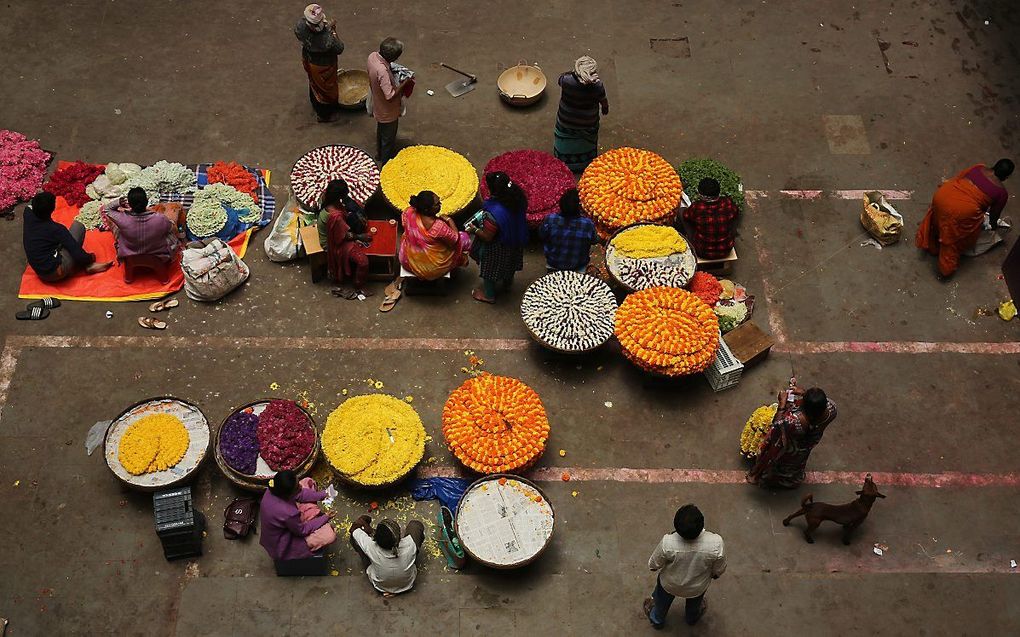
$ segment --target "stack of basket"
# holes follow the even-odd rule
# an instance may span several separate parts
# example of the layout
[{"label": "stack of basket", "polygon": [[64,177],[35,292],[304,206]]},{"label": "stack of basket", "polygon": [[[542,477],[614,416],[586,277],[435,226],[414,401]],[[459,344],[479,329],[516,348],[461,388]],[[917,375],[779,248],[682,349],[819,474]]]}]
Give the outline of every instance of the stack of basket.
[{"label": "stack of basket", "polygon": [[172,560],[203,555],[202,540],[205,523],[205,517],[193,508],[191,489],[186,486],[155,493],[153,499],[156,532],[161,541],[166,560]]}]

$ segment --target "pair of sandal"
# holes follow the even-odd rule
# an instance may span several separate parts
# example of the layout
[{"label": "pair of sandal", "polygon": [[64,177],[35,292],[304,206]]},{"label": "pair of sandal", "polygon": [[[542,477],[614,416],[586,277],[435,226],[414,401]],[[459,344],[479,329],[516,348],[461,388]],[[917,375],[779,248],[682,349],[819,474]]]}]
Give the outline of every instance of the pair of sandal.
[{"label": "pair of sandal", "polygon": [[331,295],[348,300],[363,299],[374,295],[366,290],[360,290],[344,286],[331,289]]},{"label": "pair of sandal", "polygon": [[387,312],[391,311],[402,296],[402,290],[404,281],[402,277],[398,277],[385,288],[384,293],[384,299],[379,308],[379,312]]},{"label": "pair of sandal", "polygon": [[16,320],[42,320],[47,318],[50,314],[50,310],[61,306],[61,302],[57,299],[50,297],[45,297],[28,304],[25,310],[16,313]]},{"label": "pair of sandal", "polygon": [[[166,322],[154,317],[138,317],[138,323],[142,328],[157,330],[165,330],[169,326]],[[178,307],[181,302],[176,298],[168,298],[153,303],[148,307],[149,311],[154,313],[163,311]]]}]

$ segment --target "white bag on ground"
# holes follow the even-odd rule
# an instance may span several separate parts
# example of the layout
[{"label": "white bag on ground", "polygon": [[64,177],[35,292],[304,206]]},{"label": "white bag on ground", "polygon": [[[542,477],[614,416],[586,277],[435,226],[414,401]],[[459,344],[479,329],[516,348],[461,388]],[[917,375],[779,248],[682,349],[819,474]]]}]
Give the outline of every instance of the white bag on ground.
[{"label": "white bag on ground", "polygon": [[224,241],[214,237],[203,247],[190,247],[184,250],[181,263],[184,276],[184,287],[186,295],[192,300],[209,302],[218,300],[238,287],[248,279],[250,271],[248,267]]},{"label": "white bag on ground", "polygon": [[292,193],[290,198],[278,217],[264,243],[265,252],[270,260],[274,262],[284,262],[292,260],[298,257],[298,205]]}]

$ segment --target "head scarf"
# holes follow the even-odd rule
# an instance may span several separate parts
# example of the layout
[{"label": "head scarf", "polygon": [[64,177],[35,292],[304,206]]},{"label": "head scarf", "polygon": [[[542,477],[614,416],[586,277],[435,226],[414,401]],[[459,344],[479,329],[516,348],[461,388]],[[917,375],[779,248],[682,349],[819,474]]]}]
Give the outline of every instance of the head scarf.
[{"label": "head scarf", "polygon": [[593,84],[599,80],[598,69],[596,61],[589,56],[582,56],[576,60],[575,64],[574,71],[579,80],[583,84]]},{"label": "head scarf", "polygon": [[316,25],[322,23],[325,18],[324,12],[321,6],[318,4],[313,3],[306,6],[303,13],[305,19],[309,24]]}]

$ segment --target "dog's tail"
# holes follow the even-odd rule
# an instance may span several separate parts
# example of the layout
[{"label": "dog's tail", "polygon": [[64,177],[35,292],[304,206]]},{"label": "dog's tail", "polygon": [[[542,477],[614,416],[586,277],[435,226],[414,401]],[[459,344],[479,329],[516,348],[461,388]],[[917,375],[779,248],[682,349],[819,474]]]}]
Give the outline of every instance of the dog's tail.
[{"label": "dog's tail", "polygon": [[802,500],[801,507],[807,509],[813,502],[813,494],[808,493]]}]

